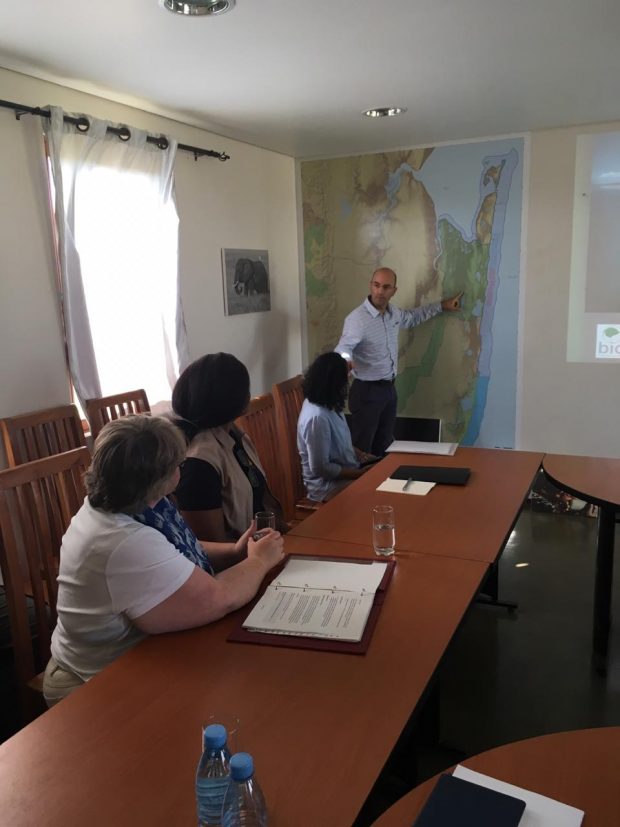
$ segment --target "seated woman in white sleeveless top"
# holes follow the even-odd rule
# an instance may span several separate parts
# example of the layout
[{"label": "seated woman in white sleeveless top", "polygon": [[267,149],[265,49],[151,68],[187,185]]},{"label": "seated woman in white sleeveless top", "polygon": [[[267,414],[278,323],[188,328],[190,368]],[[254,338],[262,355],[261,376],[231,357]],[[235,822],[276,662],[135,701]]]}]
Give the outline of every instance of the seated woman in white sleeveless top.
[{"label": "seated woman in white sleeveless top", "polygon": [[53,705],[148,635],[191,628],[210,623],[248,602],[255,594],[266,573],[282,559],[282,537],[272,530],[256,542],[250,538],[255,526],[251,526],[235,544],[201,544],[166,496],[176,487],[186,446],[181,433],[169,420],[146,416],[128,416],[105,425],[96,441],[92,463],[86,477],[87,498],[73,519],[62,541],[58,581],[57,622],[51,641],[51,657],[44,676],[44,694],[49,706]]}]

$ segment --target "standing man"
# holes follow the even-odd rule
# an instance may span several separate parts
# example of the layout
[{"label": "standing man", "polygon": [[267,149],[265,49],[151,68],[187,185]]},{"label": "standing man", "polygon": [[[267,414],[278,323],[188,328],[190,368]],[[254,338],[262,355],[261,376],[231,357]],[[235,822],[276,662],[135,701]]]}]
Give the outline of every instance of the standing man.
[{"label": "standing man", "polygon": [[399,327],[414,327],[444,311],[457,311],[460,307],[462,293],[451,298],[422,307],[405,310],[389,305],[397,289],[397,276],[390,268],[381,267],[375,271],[370,282],[370,296],[346,317],[341,338],[335,350],[352,363],[353,382],[349,394],[349,404],[353,445],[364,452],[381,455],[392,442],[396,413],[397,398],[394,383],[397,372]]}]

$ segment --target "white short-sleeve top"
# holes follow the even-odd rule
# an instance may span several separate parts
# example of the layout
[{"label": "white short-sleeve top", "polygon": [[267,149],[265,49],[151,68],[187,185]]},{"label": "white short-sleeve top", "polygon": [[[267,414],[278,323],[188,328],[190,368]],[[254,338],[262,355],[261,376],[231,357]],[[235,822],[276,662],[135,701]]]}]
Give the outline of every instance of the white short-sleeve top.
[{"label": "white short-sleeve top", "polygon": [[158,605],[174,593],[189,579],[195,568],[159,531],[138,522],[128,515],[92,508],[87,499],[73,519],[62,541],[58,581],[57,624],[52,636],[51,653],[58,664],[87,680],[139,641],[145,636],[131,621]]}]

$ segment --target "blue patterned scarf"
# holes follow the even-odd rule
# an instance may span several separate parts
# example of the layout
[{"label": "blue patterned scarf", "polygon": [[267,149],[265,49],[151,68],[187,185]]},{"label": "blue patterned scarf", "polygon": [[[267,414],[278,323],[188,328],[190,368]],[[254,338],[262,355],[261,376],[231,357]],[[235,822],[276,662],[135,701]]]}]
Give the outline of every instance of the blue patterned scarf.
[{"label": "blue patterned scarf", "polygon": [[164,496],[153,508],[147,507],[142,513],[132,515],[135,520],[158,531],[164,535],[169,542],[175,546],[177,550],[197,566],[213,576],[214,572],[206,552],[191,529],[187,525],[175,506]]}]

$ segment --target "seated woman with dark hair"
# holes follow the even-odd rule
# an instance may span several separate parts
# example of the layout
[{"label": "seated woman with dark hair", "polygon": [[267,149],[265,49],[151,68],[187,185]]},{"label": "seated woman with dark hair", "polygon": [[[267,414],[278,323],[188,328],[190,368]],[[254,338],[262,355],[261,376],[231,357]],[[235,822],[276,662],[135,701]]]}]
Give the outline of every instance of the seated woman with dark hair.
[{"label": "seated woman with dark hair", "polygon": [[367,470],[361,463],[371,461],[373,457],[353,447],[348,425],[342,412],[346,403],[348,388],[348,367],[346,362],[338,353],[331,352],[319,355],[306,372],[303,387],[305,399],[299,416],[297,432],[297,444],[301,459],[303,479],[309,498],[316,501],[328,500]]},{"label": "seated woman with dark hair", "polygon": [[246,367],[233,354],[217,353],[203,356],[188,366],[177,381],[172,396],[172,408],[177,417],[176,423],[184,432],[189,442],[186,459],[181,468],[181,480],[176,492],[177,503],[186,521],[199,537],[217,541],[233,540],[239,537],[259,511],[273,511],[276,515],[276,527],[284,533],[287,527],[283,520],[280,504],[270,491],[255,448],[249,437],[235,426],[234,420],[246,411],[250,398],[250,378]]},{"label": "seated woman with dark hair", "polygon": [[[179,477],[178,467],[186,452],[182,433],[167,419],[145,416],[128,416],[105,425],[96,441],[92,463],[86,477],[87,497],[62,539],[58,580],[57,623],[51,642],[51,657],[44,676],[44,695],[50,706],[82,684],[147,635],[186,629],[212,622],[247,603],[254,595],[267,572],[282,559],[282,538],[276,531],[269,531],[256,542],[250,538],[253,526],[235,544],[201,544],[166,497],[176,487]],[[226,569],[214,576],[214,570]]]}]

